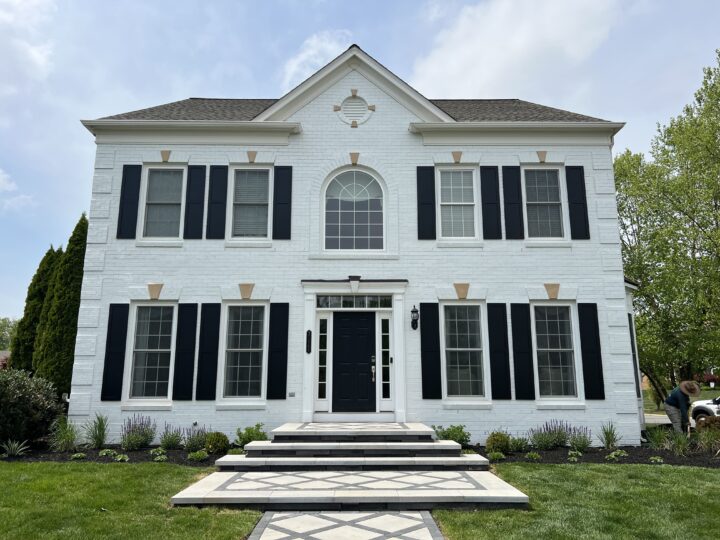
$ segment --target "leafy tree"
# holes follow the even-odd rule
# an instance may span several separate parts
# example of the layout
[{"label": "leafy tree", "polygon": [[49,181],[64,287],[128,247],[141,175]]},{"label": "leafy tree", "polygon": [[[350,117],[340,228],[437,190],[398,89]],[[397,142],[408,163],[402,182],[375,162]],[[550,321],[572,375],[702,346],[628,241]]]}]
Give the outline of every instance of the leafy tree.
[{"label": "leafy tree", "polygon": [[627,276],[642,283],[636,295],[638,345],[642,370],[660,394],[665,395],[667,382],[672,385],[710,367],[716,367],[720,354],[720,49],[715,67],[705,68],[702,86],[696,93],[694,102],[684,108],[682,114],[659,128],[651,149],[652,162],[646,161],[643,155],[626,151],[614,160],[621,228],[623,258]]},{"label": "leafy tree", "polygon": [[77,328],[77,323],[82,282],[88,223],[83,213],[70,238],[66,250],[58,264],[51,287],[53,296],[48,295],[46,302],[50,302],[47,310],[42,333],[38,333],[33,358],[33,364],[37,375],[45,378],[52,382],[59,393],[70,392],[70,386]]},{"label": "leafy tree", "polygon": [[51,246],[44,255],[34,275],[28,288],[23,317],[18,321],[15,334],[10,345],[11,354],[10,366],[17,369],[32,371],[32,356],[42,309],[47,295],[48,287],[51,281],[58,262],[62,254],[62,248],[55,249]]},{"label": "leafy tree", "polygon": [[12,340],[17,328],[18,321],[19,320],[5,317],[0,319],[0,350],[5,350],[9,349]]}]

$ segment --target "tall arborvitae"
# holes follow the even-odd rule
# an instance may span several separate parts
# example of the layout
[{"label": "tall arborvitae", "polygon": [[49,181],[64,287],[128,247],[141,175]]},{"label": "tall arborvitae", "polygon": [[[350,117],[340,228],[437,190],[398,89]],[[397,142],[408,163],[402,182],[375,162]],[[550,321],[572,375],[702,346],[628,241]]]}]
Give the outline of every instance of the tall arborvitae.
[{"label": "tall arborvitae", "polygon": [[33,369],[32,361],[34,346],[44,302],[58,262],[62,255],[62,248],[55,249],[51,246],[42,259],[36,271],[28,288],[23,316],[18,323],[16,333],[10,347],[11,352],[10,367],[29,371]]},{"label": "tall arborvitae", "polygon": [[37,375],[53,382],[59,393],[70,392],[70,387],[77,329],[77,324],[83,275],[88,223],[83,213],[70,238],[66,250],[59,262],[46,302],[50,302],[46,318],[36,339],[33,363]]}]

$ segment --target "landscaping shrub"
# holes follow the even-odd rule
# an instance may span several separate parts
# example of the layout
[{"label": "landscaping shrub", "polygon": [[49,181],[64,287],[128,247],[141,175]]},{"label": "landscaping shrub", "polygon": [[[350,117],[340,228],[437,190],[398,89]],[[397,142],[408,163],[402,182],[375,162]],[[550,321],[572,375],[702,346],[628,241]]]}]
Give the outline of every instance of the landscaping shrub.
[{"label": "landscaping shrub", "polygon": [[487,458],[492,462],[496,462],[501,461],[506,459],[506,457],[504,453],[497,451],[493,452],[488,453]]},{"label": "landscaping shrub", "polygon": [[24,371],[11,369],[0,370],[0,436],[0,440],[25,440],[32,441],[48,434],[49,428],[62,409],[56,395],[55,389],[51,383],[39,377],[30,377],[29,373]]},{"label": "landscaping shrub", "polygon": [[649,462],[653,464],[663,464],[664,462],[663,458],[660,456],[652,456],[649,458]]},{"label": "landscaping shrub", "polygon": [[166,450],[161,447],[160,447],[149,450],[149,454],[153,457],[163,456],[167,454]]},{"label": "landscaping shrub", "polygon": [[114,458],[117,456],[117,452],[115,450],[111,449],[104,449],[99,452],[99,457],[107,457]]},{"label": "landscaping shrub", "polygon": [[530,445],[529,440],[525,437],[510,437],[510,453],[523,453],[527,452]]},{"label": "landscaping shrub", "polygon": [[709,452],[717,452],[720,448],[720,430],[712,429],[705,429],[696,432],[691,439],[692,445],[695,450],[702,453]]},{"label": "landscaping shrub", "polygon": [[242,448],[248,443],[254,441],[263,441],[268,440],[267,435],[263,429],[262,430],[264,424],[258,422],[256,425],[247,427],[243,430],[239,428],[237,430],[237,438],[233,444]]},{"label": "landscaping shrub", "polygon": [[571,449],[582,454],[588,450],[592,443],[592,437],[591,432],[588,428],[582,427],[572,428],[572,429],[569,435],[568,444]]},{"label": "landscaping shrub", "polygon": [[25,455],[29,449],[27,441],[22,441],[8,440],[0,444],[0,448],[2,448],[4,457],[19,457]]},{"label": "landscaping shrub", "polygon": [[240,448],[230,448],[227,453],[229,455],[244,455],[245,453],[244,449]]},{"label": "landscaping shrub", "polygon": [[168,459],[169,458],[165,455],[158,455],[153,458],[153,462],[166,462]]},{"label": "landscaping shrub", "polygon": [[160,437],[160,446],[166,450],[180,449],[182,447],[183,437],[183,433],[181,428],[175,428],[166,422],[165,424],[164,430]]},{"label": "landscaping shrub", "polygon": [[497,452],[505,454],[510,454],[510,435],[501,431],[497,431],[491,433],[487,438],[485,446],[485,450],[489,453]]},{"label": "landscaping shrub", "polygon": [[584,455],[580,451],[572,449],[568,451],[568,456],[567,461],[571,463],[576,463],[580,460],[578,459]]},{"label": "landscaping shrub", "polygon": [[447,429],[442,426],[436,426],[432,426],[439,440],[449,440],[457,442],[462,446],[466,446],[470,444],[471,437],[470,433],[465,429],[465,425],[450,425]]},{"label": "landscaping shrub", "polygon": [[201,427],[193,426],[185,431],[185,450],[189,453],[197,452],[204,449],[206,443],[207,431],[204,426]]},{"label": "landscaping shrub", "polygon": [[197,450],[199,451],[192,452],[188,454],[187,459],[194,462],[202,462],[208,460],[209,454],[204,450]]},{"label": "landscaping shrub", "polygon": [[621,436],[619,435],[615,426],[612,421],[602,424],[599,439],[602,445],[606,449],[612,449],[617,448],[618,444],[621,440]]},{"label": "landscaping shrub", "polygon": [[689,453],[691,441],[686,435],[685,433],[672,432],[668,439],[668,449],[675,455],[679,457],[684,457]]},{"label": "landscaping shrub", "polygon": [[149,417],[135,414],[132,418],[126,418],[123,424],[121,434],[121,446],[123,450],[128,451],[138,450],[150,446],[155,438],[157,428],[155,422]]},{"label": "landscaping shrub", "polygon": [[77,426],[68,420],[66,416],[59,416],[53,423],[50,434],[50,447],[57,452],[74,452],[77,448],[79,435]]},{"label": "landscaping shrub", "polygon": [[569,424],[563,421],[555,420],[551,420],[540,426],[529,431],[531,444],[534,447],[541,450],[549,450],[554,448],[567,446],[570,435],[573,429]]},{"label": "landscaping shrub", "polygon": [[667,449],[668,443],[669,432],[667,429],[656,426],[646,429],[646,437],[649,447],[654,450],[660,450]]},{"label": "landscaping shrub", "polygon": [[525,454],[525,458],[529,461],[531,461],[536,462],[541,460],[541,457],[539,453],[533,451]]},{"label": "landscaping shrub", "polygon": [[628,453],[624,450],[614,450],[614,451],[606,455],[605,458],[608,461],[612,462],[616,462],[621,461],[619,460],[628,456]]},{"label": "landscaping shrub", "polygon": [[94,449],[100,449],[105,445],[107,437],[108,417],[100,414],[96,413],[95,418],[91,421],[83,426],[84,436],[87,446]]},{"label": "landscaping shrub", "polygon": [[129,456],[125,454],[118,454],[114,457],[114,461],[117,462],[128,462],[129,460]]},{"label": "landscaping shrub", "polygon": [[83,460],[87,457],[85,453],[79,452],[80,453],[75,453],[70,456],[70,460]]},{"label": "landscaping shrub", "polygon": [[230,446],[229,438],[223,432],[212,432],[206,435],[205,448],[209,454],[226,454]]}]

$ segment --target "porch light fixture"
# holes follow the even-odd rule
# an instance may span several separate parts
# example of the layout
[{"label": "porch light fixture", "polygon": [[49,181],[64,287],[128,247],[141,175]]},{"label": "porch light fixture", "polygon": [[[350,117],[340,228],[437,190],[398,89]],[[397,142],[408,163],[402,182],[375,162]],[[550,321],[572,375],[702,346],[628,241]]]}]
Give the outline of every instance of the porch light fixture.
[{"label": "porch light fixture", "polygon": [[419,314],[419,312],[416,306],[414,305],[411,311],[411,327],[413,330],[417,330],[418,326]]}]

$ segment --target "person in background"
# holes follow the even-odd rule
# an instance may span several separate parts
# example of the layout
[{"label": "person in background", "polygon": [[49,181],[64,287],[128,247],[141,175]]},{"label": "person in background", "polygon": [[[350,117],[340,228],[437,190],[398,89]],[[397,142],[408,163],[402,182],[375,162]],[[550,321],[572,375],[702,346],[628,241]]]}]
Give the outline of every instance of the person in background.
[{"label": "person in background", "polygon": [[675,431],[683,433],[687,432],[689,424],[690,397],[696,397],[700,395],[701,391],[699,384],[693,381],[684,381],[669,394],[665,402],[665,411],[671,422]]}]

